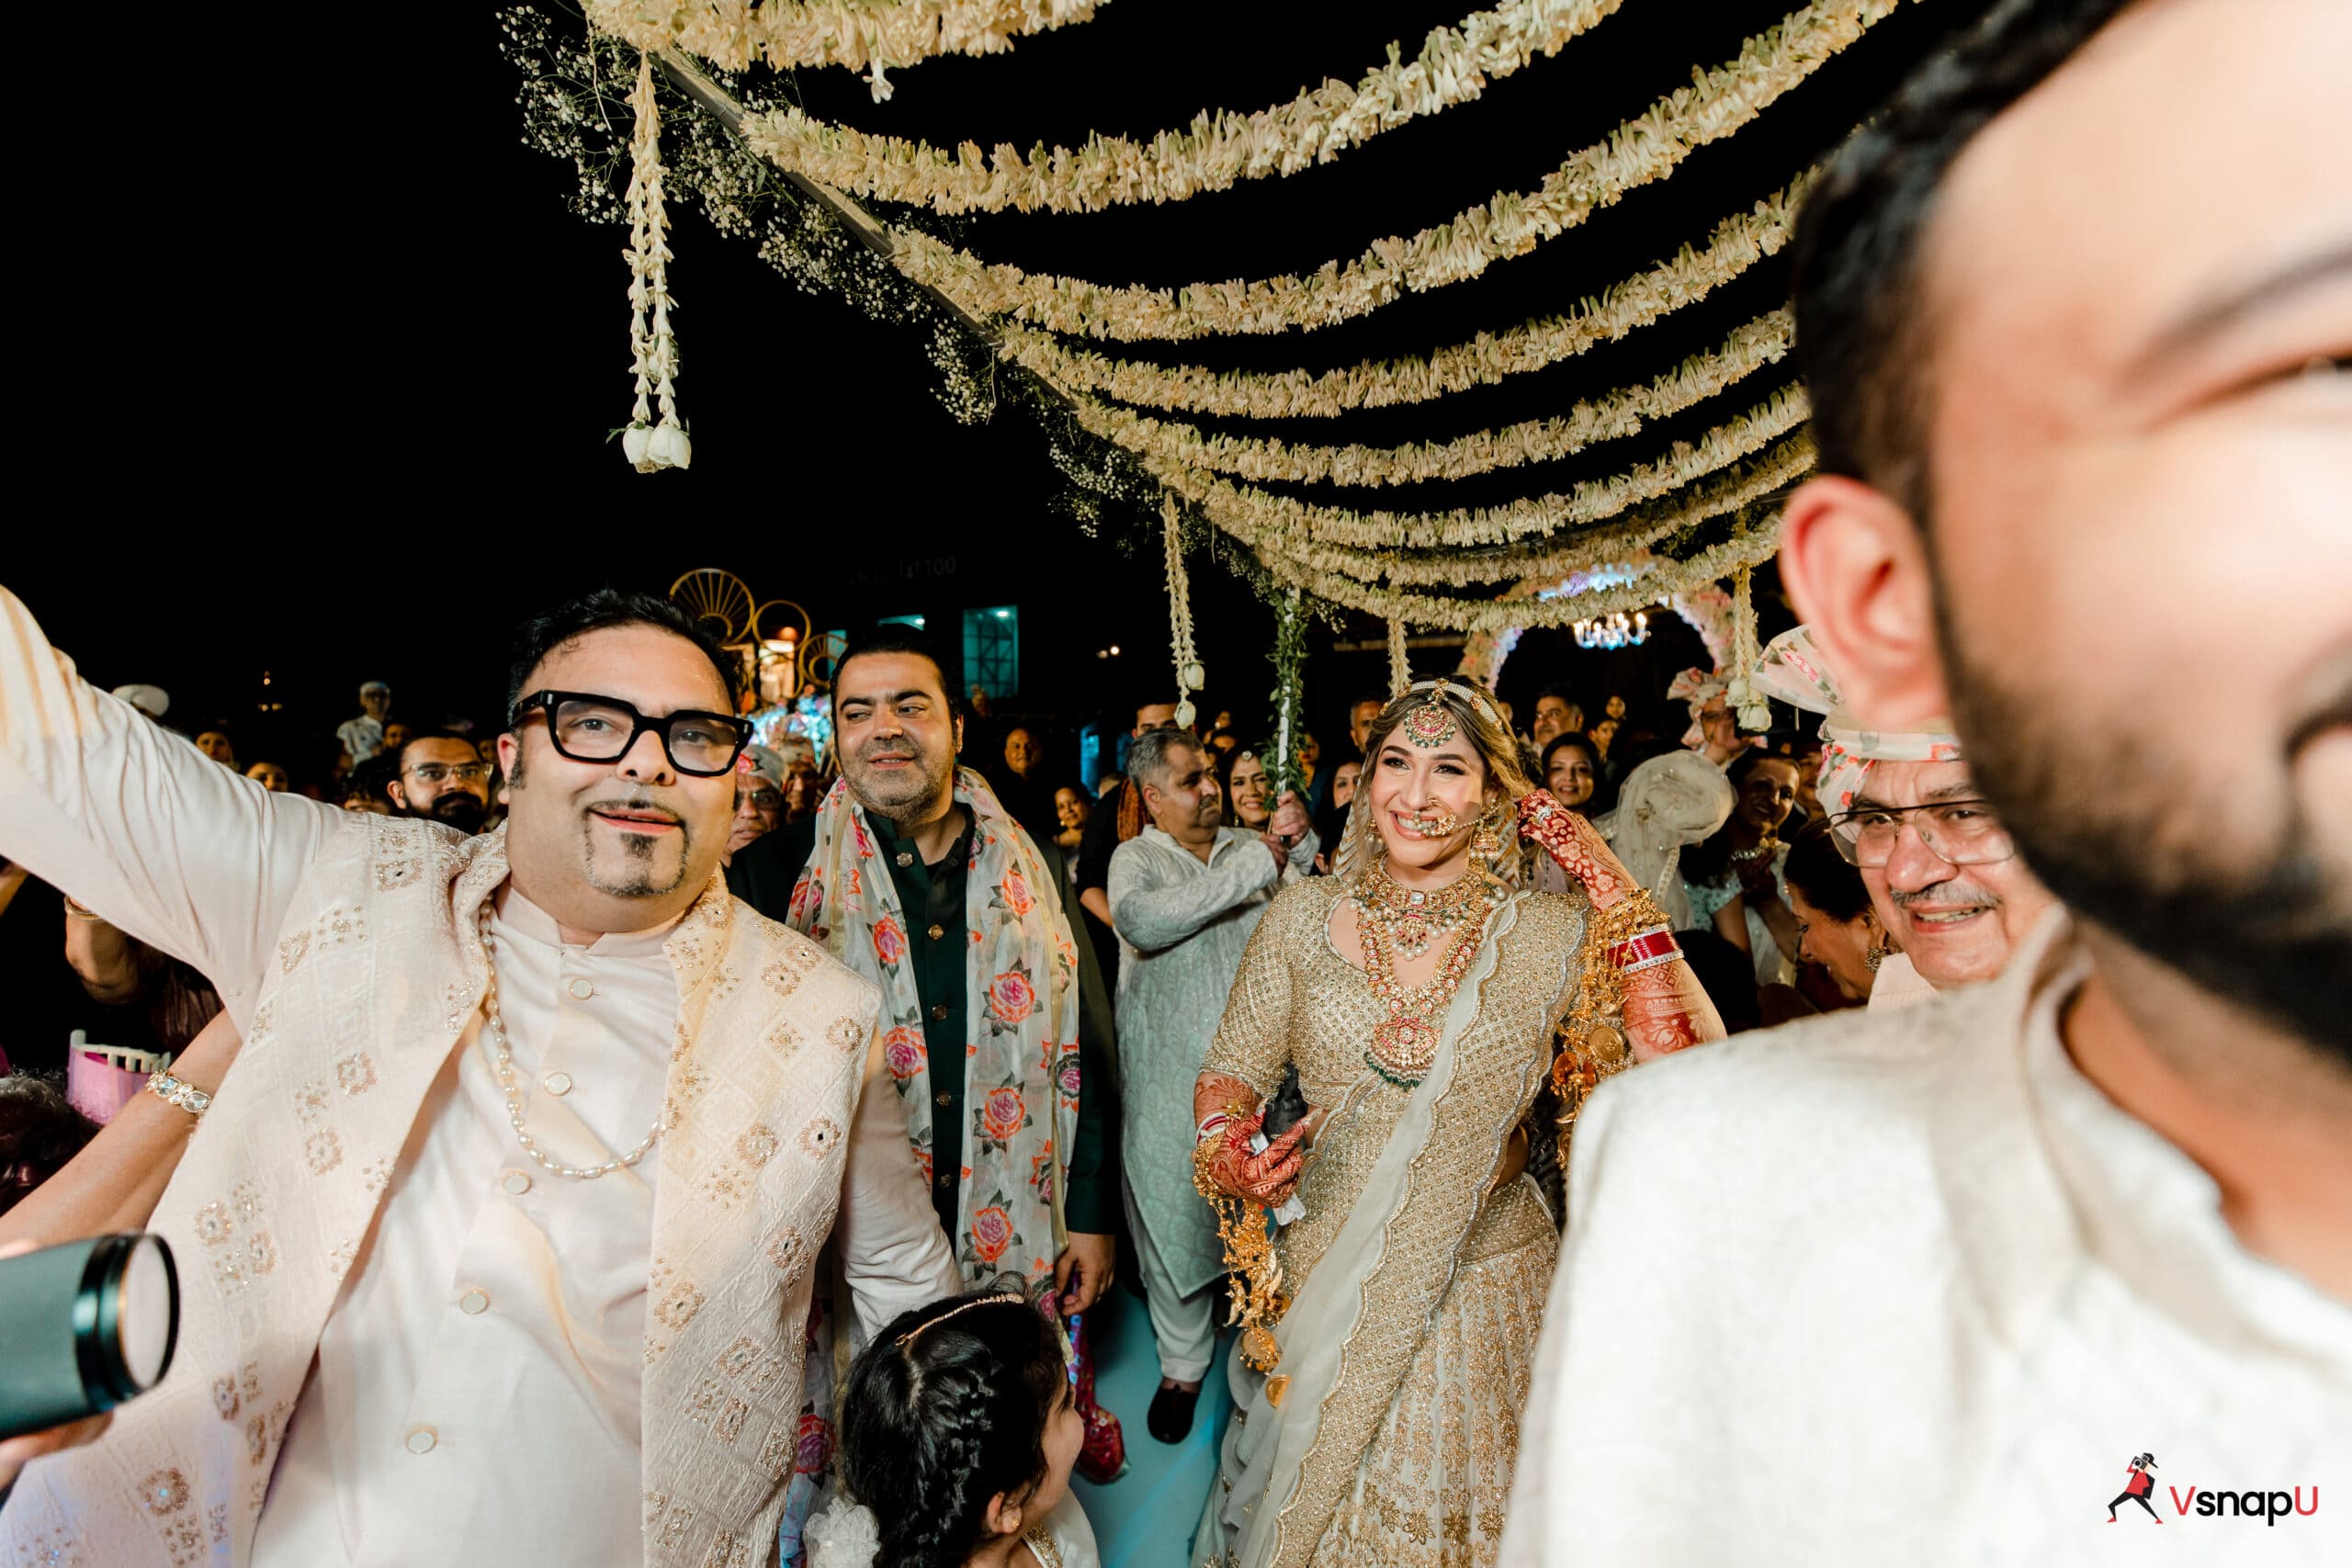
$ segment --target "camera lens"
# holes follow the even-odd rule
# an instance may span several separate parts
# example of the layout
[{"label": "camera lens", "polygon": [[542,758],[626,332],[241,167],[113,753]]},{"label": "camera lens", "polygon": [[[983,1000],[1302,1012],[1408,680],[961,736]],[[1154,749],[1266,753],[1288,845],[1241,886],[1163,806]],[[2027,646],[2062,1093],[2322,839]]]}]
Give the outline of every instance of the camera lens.
[{"label": "camera lens", "polygon": [[154,1235],[125,1234],[96,1237],[0,1260],[0,1438],[60,1425],[107,1410],[155,1386],[170,1367],[176,1340],[178,1309],[176,1274],[168,1244]]}]

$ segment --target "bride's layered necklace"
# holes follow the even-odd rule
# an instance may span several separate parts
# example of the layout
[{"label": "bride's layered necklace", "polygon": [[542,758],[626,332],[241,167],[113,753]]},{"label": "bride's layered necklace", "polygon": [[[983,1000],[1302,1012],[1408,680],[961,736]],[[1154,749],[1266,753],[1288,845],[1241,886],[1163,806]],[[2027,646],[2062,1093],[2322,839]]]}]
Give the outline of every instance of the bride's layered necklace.
[{"label": "bride's layered necklace", "polygon": [[[1494,884],[1474,869],[1437,890],[1409,889],[1396,882],[1382,861],[1366,869],[1351,893],[1365,957],[1368,987],[1387,1012],[1376,1025],[1364,1061],[1382,1079],[1405,1089],[1418,1087],[1433,1060],[1442,1027],[1442,1018],[1475,955],[1494,898]],[[1420,985],[1408,989],[1397,977],[1397,963],[1420,959],[1438,942],[1444,943],[1434,974]]]}]

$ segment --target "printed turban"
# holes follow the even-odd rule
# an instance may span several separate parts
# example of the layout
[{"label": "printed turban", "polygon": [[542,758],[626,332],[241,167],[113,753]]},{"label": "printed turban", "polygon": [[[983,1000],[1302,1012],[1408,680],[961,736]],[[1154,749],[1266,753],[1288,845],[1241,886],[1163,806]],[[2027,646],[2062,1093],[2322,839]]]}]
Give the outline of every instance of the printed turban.
[{"label": "printed turban", "polygon": [[1807,626],[1800,626],[1776,637],[1767,648],[1750,683],[1756,690],[1804,710],[1825,716],[1819,732],[1825,747],[1816,793],[1833,814],[1849,810],[1871,766],[1880,761],[1954,761],[1962,760],[1958,737],[1942,728],[1904,732],[1864,729],[1844,707],[1836,674],[1812,644]]},{"label": "printed turban", "polygon": [[1701,716],[1707,705],[1717,697],[1728,697],[1729,685],[1725,678],[1693,667],[1685,670],[1675,677],[1667,693],[1668,699],[1686,701],[1691,722],[1680,743],[1687,748],[1695,748],[1703,742],[1703,722]]}]

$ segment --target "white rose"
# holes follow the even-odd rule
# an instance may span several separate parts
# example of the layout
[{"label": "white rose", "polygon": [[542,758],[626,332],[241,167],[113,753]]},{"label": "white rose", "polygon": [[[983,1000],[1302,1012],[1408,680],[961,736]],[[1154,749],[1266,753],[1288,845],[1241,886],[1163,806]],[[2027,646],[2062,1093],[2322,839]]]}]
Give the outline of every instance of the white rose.
[{"label": "white rose", "polygon": [[691,457],[691,443],[687,433],[675,423],[666,420],[651,431],[646,456],[653,468],[673,467],[682,469],[689,468]]},{"label": "white rose", "polygon": [[633,423],[622,432],[621,440],[624,456],[632,467],[643,471],[647,469],[646,457],[651,429],[640,423]]}]

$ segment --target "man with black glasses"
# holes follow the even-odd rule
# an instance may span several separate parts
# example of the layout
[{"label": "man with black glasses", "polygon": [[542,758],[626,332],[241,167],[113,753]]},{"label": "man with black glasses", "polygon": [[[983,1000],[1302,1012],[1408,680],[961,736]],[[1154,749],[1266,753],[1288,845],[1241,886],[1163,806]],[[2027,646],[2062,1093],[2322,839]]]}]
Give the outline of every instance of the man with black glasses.
[{"label": "man with black glasses", "polygon": [[389,784],[386,790],[399,815],[433,819],[469,836],[480,831],[488,815],[492,765],[482,761],[471,740],[449,731],[430,731],[411,738],[400,751],[397,774]]},{"label": "man with black glasses", "polygon": [[149,1224],[175,1247],[183,1287],[178,1353],[169,1378],[91,1448],[34,1462],[0,1516],[0,1558],[55,1556],[134,1568],[209,1558],[282,1568],[366,1562],[769,1562],[798,1442],[799,1382],[815,1256],[830,1235],[866,1326],[957,1288],[954,1263],[906,1151],[904,1122],[883,1072],[876,991],[803,938],[730,898],[718,874],[744,742],[728,657],[662,599],[603,591],[530,619],[517,630],[501,758],[512,810],[502,829],[469,840],[435,822],[349,815],[221,770],[77,677],[17,601],[0,592],[0,848],[109,919],[214,979],[244,1043],[220,1078],[172,1103],[187,1128],[150,1149],[141,1181],[177,1164]]}]

